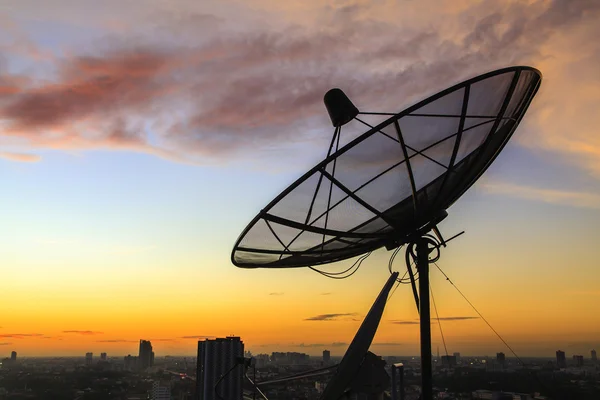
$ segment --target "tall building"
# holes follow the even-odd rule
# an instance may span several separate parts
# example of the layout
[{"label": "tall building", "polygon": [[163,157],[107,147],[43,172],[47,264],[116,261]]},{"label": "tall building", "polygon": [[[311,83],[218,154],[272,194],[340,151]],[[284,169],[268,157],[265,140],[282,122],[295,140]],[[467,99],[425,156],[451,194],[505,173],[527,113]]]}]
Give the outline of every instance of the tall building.
[{"label": "tall building", "polygon": [[106,361],[107,359],[107,353],[103,352],[100,357],[101,361]]},{"label": "tall building", "polygon": [[583,355],[574,355],[573,358],[574,362],[576,367],[582,367],[583,365]]},{"label": "tall building", "polygon": [[556,350],[557,367],[560,368],[566,368],[566,356],[564,351],[558,350],[557,352]]},{"label": "tall building", "polygon": [[326,365],[327,364],[330,362],[330,351],[328,350],[324,350],[323,353],[323,361]]},{"label": "tall building", "polygon": [[597,361],[597,357],[596,350],[591,350],[591,359],[593,363],[596,363]]},{"label": "tall building", "polygon": [[153,383],[151,396],[151,400],[171,400],[171,391],[169,383],[162,383],[159,381],[154,381]]},{"label": "tall building", "polygon": [[91,352],[87,352],[85,356],[85,364],[89,366],[90,365],[92,365],[93,361],[93,353]]},{"label": "tall building", "polygon": [[11,358],[10,358],[13,363],[17,361],[17,353],[16,351],[12,351],[11,354]]},{"label": "tall building", "polygon": [[498,352],[496,356],[496,361],[500,364],[504,365],[505,363],[505,354],[502,352]]},{"label": "tall building", "polygon": [[150,341],[144,340],[140,340],[139,347],[139,353],[137,362],[139,370],[143,371],[144,370],[154,365],[154,354],[152,346]]},{"label": "tall building", "polygon": [[198,346],[196,384],[196,400],[217,400],[218,398],[215,393],[215,386],[221,376],[227,374],[225,378],[220,381],[217,389],[222,399],[231,400],[241,400],[243,394],[242,389],[243,381],[244,365],[235,365],[243,361],[244,349],[244,344],[239,337],[227,337],[209,340],[199,341]]}]

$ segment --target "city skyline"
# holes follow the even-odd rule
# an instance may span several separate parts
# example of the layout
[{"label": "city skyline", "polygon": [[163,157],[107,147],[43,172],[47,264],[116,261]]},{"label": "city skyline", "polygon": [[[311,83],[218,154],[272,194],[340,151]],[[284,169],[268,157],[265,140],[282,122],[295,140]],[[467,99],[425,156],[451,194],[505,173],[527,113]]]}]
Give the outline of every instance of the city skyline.
[{"label": "city skyline", "polygon": [[[360,109],[394,112],[463,79],[503,66],[525,64],[541,69],[545,82],[514,138],[481,180],[449,209],[449,218],[440,225],[445,236],[467,231],[443,250],[439,264],[520,356],[553,356],[559,348],[570,357],[600,348],[600,321],[594,319],[600,298],[597,243],[600,220],[600,142],[595,131],[600,119],[596,110],[600,94],[598,42],[600,9],[594,2],[422,2],[404,7],[390,3],[336,2],[268,5],[264,2],[177,1],[170,6],[151,0],[143,11],[132,2],[108,1],[101,7],[92,2],[59,2],[49,11],[30,1],[0,6],[0,168],[4,189],[0,205],[0,273],[0,355],[16,350],[20,357],[98,354],[131,355],[142,337],[151,341],[157,355],[194,355],[197,339],[238,335],[253,353],[280,351],[343,354],[388,274],[389,251],[377,250],[352,278],[337,282],[304,269],[278,271],[236,269],[229,260],[232,245],[245,225],[275,195],[324,156],[332,130],[321,98],[330,87],[340,86]],[[430,276],[449,354],[511,354],[434,267]],[[409,286],[400,286],[389,301],[371,350],[378,354],[418,354],[418,316]],[[438,324],[433,321],[433,346],[443,349]]]}]

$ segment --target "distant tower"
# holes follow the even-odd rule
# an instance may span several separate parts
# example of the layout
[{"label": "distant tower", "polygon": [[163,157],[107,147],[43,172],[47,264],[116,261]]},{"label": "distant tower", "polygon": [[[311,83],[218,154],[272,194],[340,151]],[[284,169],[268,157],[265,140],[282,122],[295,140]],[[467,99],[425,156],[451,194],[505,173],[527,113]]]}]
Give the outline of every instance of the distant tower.
[{"label": "distant tower", "polygon": [[17,358],[17,353],[16,351],[12,351],[11,354],[11,359],[10,357],[12,363],[16,362]]},{"label": "distant tower", "polygon": [[199,341],[198,346],[196,384],[196,395],[195,400],[214,400],[218,399],[215,393],[215,385],[221,376],[228,373],[227,377],[221,380],[217,389],[222,399],[231,400],[242,400],[243,396],[243,383],[244,365],[234,366],[238,363],[243,360],[244,350],[244,344],[239,337],[230,337]]},{"label": "distant tower", "polygon": [[323,353],[323,361],[326,365],[327,364],[330,362],[330,351],[328,350],[324,350]]},{"label": "distant tower", "polygon": [[456,361],[459,365],[461,362],[461,356],[460,352],[454,352],[453,354],[456,359]]},{"label": "distant tower", "polygon": [[577,368],[578,367],[582,367],[584,362],[583,361],[583,355],[574,355],[573,358],[574,362]]},{"label": "distant tower", "polygon": [[591,359],[593,363],[596,363],[597,361],[597,357],[596,350],[591,350]]},{"label": "distant tower", "polygon": [[557,352],[556,350],[557,367],[560,368],[566,368],[566,356],[564,351],[558,350]]},{"label": "distant tower", "polygon": [[93,361],[93,353],[91,352],[87,352],[85,356],[85,364],[89,366],[90,365],[92,365]]},{"label": "distant tower", "polygon": [[138,364],[138,368],[142,371],[150,367],[154,364],[154,353],[152,350],[152,346],[150,341],[140,340],[139,347]]},{"label": "distant tower", "polygon": [[503,352],[499,352],[498,354],[497,352],[496,359],[497,363],[503,365],[505,364],[505,354]]}]

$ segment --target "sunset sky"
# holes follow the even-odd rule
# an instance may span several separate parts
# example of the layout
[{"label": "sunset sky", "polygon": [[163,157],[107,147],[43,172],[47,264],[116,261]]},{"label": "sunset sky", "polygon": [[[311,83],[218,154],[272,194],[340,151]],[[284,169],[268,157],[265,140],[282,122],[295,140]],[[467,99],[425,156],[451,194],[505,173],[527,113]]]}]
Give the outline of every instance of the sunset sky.
[{"label": "sunset sky", "polygon": [[[329,88],[341,87],[361,110],[395,112],[454,83],[494,69],[514,65],[538,67],[544,78],[539,92],[513,139],[486,174],[451,209],[441,228],[446,237],[465,229],[466,233],[444,250],[439,265],[520,355],[552,356],[557,349],[587,357],[592,348],[600,349],[600,245],[600,40],[600,1],[464,1],[344,1],[188,0],[0,1],[0,359],[14,350],[23,356],[137,353],[138,339],[151,339],[157,355],[195,354],[197,338],[239,334],[251,352],[298,351],[316,355],[326,348],[341,356],[386,279],[390,252],[378,249],[349,280],[330,280],[307,269],[277,270],[241,270],[230,263],[231,248],[244,227],[268,201],[324,156],[333,131],[321,98]],[[431,271],[432,286],[450,353],[493,354],[506,348],[436,269]],[[418,316],[409,286],[400,286],[390,300],[371,350],[380,355],[418,354]],[[438,326],[432,325],[433,347],[443,352]],[[395,268],[405,268],[399,256]]]}]

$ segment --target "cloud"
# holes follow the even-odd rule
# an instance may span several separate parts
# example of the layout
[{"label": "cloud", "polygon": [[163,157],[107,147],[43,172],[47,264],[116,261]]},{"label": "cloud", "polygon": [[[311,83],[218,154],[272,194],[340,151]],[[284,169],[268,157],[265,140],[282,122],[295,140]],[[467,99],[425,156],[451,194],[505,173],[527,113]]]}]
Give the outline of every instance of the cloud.
[{"label": "cloud", "polygon": [[341,347],[348,346],[348,343],[344,342],[335,342],[327,344],[317,343],[309,343],[305,344],[305,343],[296,344],[292,344],[292,346],[304,348],[313,348],[334,347]]},{"label": "cloud", "polygon": [[150,339],[150,341],[155,342],[176,342],[179,340],[172,338],[162,338],[160,339]]},{"label": "cloud", "polygon": [[26,334],[20,333],[13,333],[9,334],[0,334],[0,338],[8,338],[21,339],[39,337],[44,336],[43,334],[35,333],[24,333]]},{"label": "cloud", "polygon": [[320,295],[325,296],[333,294],[330,292],[322,292],[324,293],[320,293]]},{"label": "cloud", "polygon": [[322,314],[311,317],[304,319],[306,321],[330,321],[344,319],[343,317],[349,317],[357,315],[357,313],[337,313],[335,314]]},{"label": "cloud", "polygon": [[[7,142],[28,149],[117,149],[139,151],[186,162],[215,162],[234,155],[263,152],[326,140],[331,131],[322,104],[323,94],[332,87],[341,86],[361,109],[392,111],[459,80],[498,67],[514,64],[530,64],[540,67],[546,78],[539,97],[527,118],[528,133],[518,140],[524,145],[564,154],[571,160],[600,175],[600,139],[594,130],[600,123],[600,116],[595,110],[600,91],[600,78],[595,70],[600,60],[600,42],[589,39],[600,36],[600,3],[593,0],[563,0],[527,2],[485,0],[480,2],[455,4],[426,1],[402,7],[388,3],[368,6],[358,3],[343,7],[315,3],[302,6],[269,7],[274,25],[235,22],[229,25],[218,16],[188,14],[188,19],[157,11],[152,21],[154,29],[118,30],[112,38],[88,44],[89,54],[74,49],[50,60],[43,79],[10,70],[0,71],[0,136]],[[44,52],[25,40],[31,59]],[[306,22],[287,23],[287,16],[307,15]]]},{"label": "cloud", "polygon": [[87,336],[96,335],[100,335],[104,332],[85,330],[66,330],[61,332],[69,334],[75,334]]},{"label": "cloud", "polygon": [[212,335],[188,335],[190,336],[186,336],[178,337],[181,339],[209,339],[216,338],[216,336]]},{"label": "cloud", "polygon": [[0,342],[0,346],[7,345],[12,345],[12,343],[10,342]]},{"label": "cloud", "polygon": [[6,152],[0,152],[0,158],[2,158],[13,161],[26,162],[36,162],[41,160],[41,157],[39,155],[31,154],[20,153]]},{"label": "cloud", "polygon": [[375,342],[377,343],[372,343],[371,346],[400,346],[404,345],[402,343],[394,342],[381,342],[379,343]]},{"label": "cloud", "polygon": [[[441,321],[465,321],[479,319],[479,317],[471,316],[456,316],[452,317],[442,317],[438,319]],[[419,325],[420,323],[418,319],[414,319],[416,320],[392,320],[391,322],[395,324],[404,325]],[[432,318],[431,323],[433,324],[437,323],[438,318]]]},{"label": "cloud", "polygon": [[138,342],[134,340],[116,339],[108,339],[104,340],[98,340],[95,342],[104,343],[134,343]]},{"label": "cloud", "polygon": [[494,182],[492,183],[483,183],[479,186],[488,193],[513,197],[522,199],[545,202],[546,203],[585,208],[600,209],[600,194],[589,193],[548,189],[525,186],[502,182]]},{"label": "cloud", "polygon": [[273,292],[268,294],[270,295],[268,296],[280,296],[284,295],[284,292]]}]

